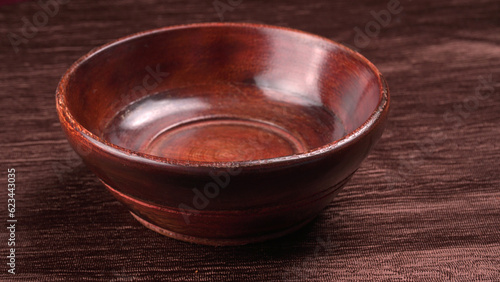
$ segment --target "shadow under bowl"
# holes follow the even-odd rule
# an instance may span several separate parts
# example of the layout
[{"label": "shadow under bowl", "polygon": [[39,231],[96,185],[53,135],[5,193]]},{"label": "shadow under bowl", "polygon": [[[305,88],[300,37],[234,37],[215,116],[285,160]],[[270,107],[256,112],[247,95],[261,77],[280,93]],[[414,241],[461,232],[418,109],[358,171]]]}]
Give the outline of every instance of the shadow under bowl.
[{"label": "shadow under bowl", "polygon": [[330,40],[295,30],[254,24],[206,23],[163,28],[128,36],[94,50],[80,59],[65,73],[58,87],[56,96],[59,118],[71,145],[114,196],[128,208],[137,220],[149,228],[165,235],[185,241],[215,245],[236,245],[265,240],[283,235],[299,228],[311,220],[327,205],[360,165],[382,133],[389,108],[389,92],[383,77],[371,63],[359,54]]}]

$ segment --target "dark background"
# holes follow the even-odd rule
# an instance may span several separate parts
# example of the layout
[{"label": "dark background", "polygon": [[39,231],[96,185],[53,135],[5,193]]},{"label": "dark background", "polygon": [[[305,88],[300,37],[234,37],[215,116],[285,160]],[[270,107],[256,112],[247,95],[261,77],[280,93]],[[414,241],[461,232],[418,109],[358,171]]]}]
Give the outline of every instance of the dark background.
[{"label": "dark background", "polygon": [[[0,6],[0,151],[1,157],[0,222],[7,220],[7,168],[16,168],[16,276],[7,273],[7,232],[4,227],[0,239],[0,280],[61,280],[76,279],[130,281],[138,279],[157,280],[260,280],[314,280],[469,281],[473,280],[500,281],[500,0],[400,1],[402,9],[377,31],[372,13],[387,9],[388,1],[258,1],[244,0],[223,14],[223,21],[256,22],[296,28],[329,38],[355,48],[375,64],[385,76],[391,89],[392,109],[387,128],[381,140],[350,182],[331,204],[315,221],[294,234],[269,242],[238,247],[207,247],[176,241],[150,231],[141,225],[107,192],[71,149],[64,137],[56,115],[54,93],[58,80],[71,63],[95,47],[131,33],[170,25],[221,20],[211,0],[203,1],[86,1],[72,0],[58,6],[58,11],[44,23],[42,8],[35,0]],[[367,25],[372,28],[371,36],[361,44],[355,40],[355,27],[364,30]],[[24,18],[33,23],[40,16],[38,30],[22,37]],[[11,41],[16,35],[23,40],[14,48]]]}]

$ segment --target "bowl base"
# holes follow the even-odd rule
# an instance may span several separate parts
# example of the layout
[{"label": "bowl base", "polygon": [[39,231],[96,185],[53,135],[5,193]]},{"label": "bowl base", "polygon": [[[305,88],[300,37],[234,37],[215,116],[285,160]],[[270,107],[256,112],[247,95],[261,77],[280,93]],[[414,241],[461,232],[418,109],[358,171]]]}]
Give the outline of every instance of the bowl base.
[{"label": "bowl base", "polygon": [[281,230],[277,232],[265,234],[260,236],[251,237],[235,238],[212,238],[198,237],[186,235],[169,230],[158,226],[144,219],[132,212],[130,212],[136,220],[147,228],[158,233],[168,237],[186,242],[205,245],[218,246],[233,246],[242,245],[261,242],[281,237],[294,232],[301,228],[313,220],[315,217],[310,218],[284,230]]},{"label": "bowl base", "polygon": [[152,139],[143,151],[154,156],[167,156],[179,159],[188,156],[193,159],[206,160],[222,162],[241,161],[257,159],[264,159],[301,153],[306,151],[305,146],[290,133],[276,126],[258,121],[232,118],[208,118],[182,124],[159,134]]}]

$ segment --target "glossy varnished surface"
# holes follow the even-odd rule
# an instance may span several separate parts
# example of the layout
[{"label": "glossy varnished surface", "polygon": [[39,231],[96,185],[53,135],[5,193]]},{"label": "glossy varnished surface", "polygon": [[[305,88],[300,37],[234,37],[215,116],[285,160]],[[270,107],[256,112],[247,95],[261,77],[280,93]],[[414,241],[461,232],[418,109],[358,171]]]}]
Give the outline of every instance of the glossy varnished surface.
[{"label": "glossy varnished surface", "polygon": [[[271,28],[255,25],[219,24],[180,26],[129,37],[120,44],[114,43],[91,54],[70,71],[62,86],[70,91],[72,95],[61,95],[58,102],[65,107],[73,120],[90,133],[101,137],[105,143],[111,137],[113,144],[135,152],[148,153],[174,161],[180,158],[162,155],[155,147],[151,150],[146,148],[161,132],[168,131],[170,127],[197,119],[209,119],[220,118],[253,121],[269,124],[274,130],[272,141],[288,153],[304,153],[326,146],[358,129],[376,112],[379,105],[386,107],[386,98],[382,98],[383,87],[379,72],[362,57],[344,47],[320,37],[281,28]],[[251,160],[267,159],[284,155],[278,149],[275,154],[251,157]],[[183,160],[190,161],[189,151],[176,153]],[[277,131],[287,132],[295,141],[289,138],[277,137]],[[295,150],[288,145],[280,146],[282,142],[294,143]],[[263,143],[254,137],[247,140],[256,143]],[[256,147],[267,148],[264,143]],[[259,135],[270,133],[262,130]],[[216,160],[213,156],[208,162]],[[297,142],[302,144],[298,149]]]},{"label": "glossy varnished surface", "polygon": [[300,154],[325,145],[341,138],[346,134],[342,121],[333,113],[304,95],[283,93],[270,89],[261,89],[256,86],[219,83],[210,85],[195,86],[172,90],[147,96],[123,108],[110,122],[103,131],[101,138],[121,147],[155,156],[189,161],[208,162],[227,162],[265,159]]},{"label": "glossy varnished surface", "polygon": [[362,56],[335,42],[299,31],[261,25],[208,23],[164,28],[130,36],[93,51],[75,63],[64,75],[57,90],[56,101],[61,122],[71,144],[111,192],[151,229],[186,241],[215,245],[243,244],[273,238],[295,230],[311,220],[326,206],[359,166],[383,131],[389,107],[389,93],[386,83],[376,68]]}]

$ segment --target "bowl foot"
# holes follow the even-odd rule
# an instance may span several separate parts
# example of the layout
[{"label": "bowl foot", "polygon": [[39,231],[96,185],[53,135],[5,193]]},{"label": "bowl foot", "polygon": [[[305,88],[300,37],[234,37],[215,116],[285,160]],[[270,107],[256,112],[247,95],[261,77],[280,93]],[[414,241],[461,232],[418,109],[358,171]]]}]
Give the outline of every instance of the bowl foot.
[{"label": "bowl foot", "polygon": [[212,238],[198,237],[186,235],[169,230],[158,226],[144,219],[132,212],[131,211],[132,216],[143,225],[149,229],[156,232],[171,238],[187,242],[205,245],[218,246],[231,246],[242,245],[270,240],[292,233],[312,221],[315,217],[306,220],[289,228],[275,232],[253,237],[231,238]]}]

